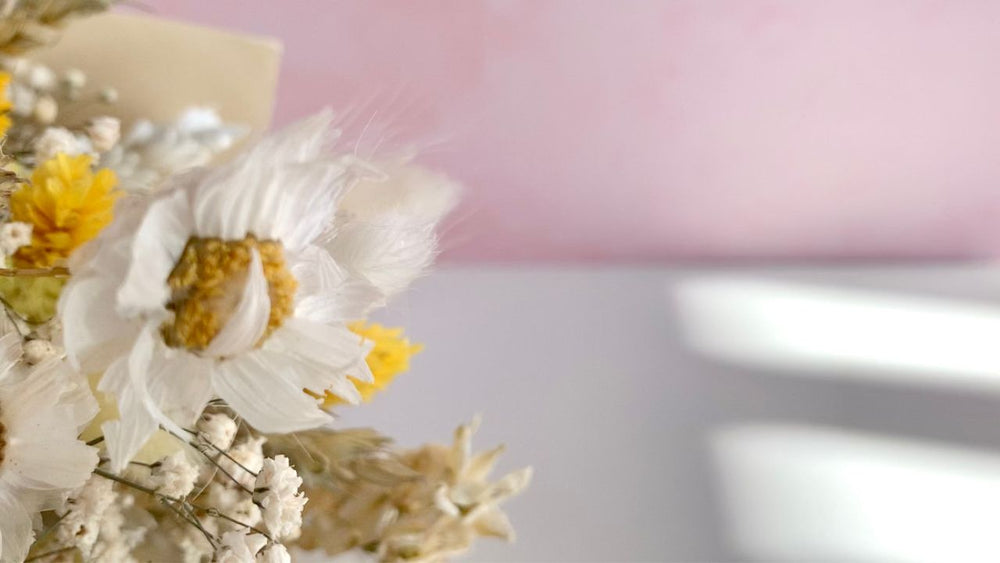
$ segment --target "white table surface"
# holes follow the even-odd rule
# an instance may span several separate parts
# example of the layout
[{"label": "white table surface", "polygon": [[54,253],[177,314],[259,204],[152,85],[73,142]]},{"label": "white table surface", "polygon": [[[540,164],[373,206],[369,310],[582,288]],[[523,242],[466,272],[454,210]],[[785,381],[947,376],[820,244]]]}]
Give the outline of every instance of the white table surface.
[{"label": "white table surface", "polygon": [[[984,266],[923,266],[896,267],[607,269],[512,267],[445,268],[422,280],[378,318],[405,327],[409,335],[426,346],[409,371],[370,405],[343,411],[342,425],[373,425],[405,445],[449,440],[454,426],[480,412],[485,417],[474,444],[484,449],[502,441],[509,446],[499,469],[535,466],[532,488],[506,506],[520,537],[513,546],[482,539],[467,561],[883,561],[933,561],[950,553],[984,560],[1000,553],[1000,506],[988,506],[1000,493],[1000,363],[994,360],[992,338],[1000,345],[1000,270]],[[774,321],[768,300],[743,310],[743,301],[760,297],[760,288],[801,298]],[[760,342],[761,315],[791,331],[792,341]],[[780,350],[801,341],[820,343],[813,351]],[[834,329],[822,318],[850,310]],[[847,343],[828,351],[822,342]],[[922,331],[893,330],[894,323]]]}]

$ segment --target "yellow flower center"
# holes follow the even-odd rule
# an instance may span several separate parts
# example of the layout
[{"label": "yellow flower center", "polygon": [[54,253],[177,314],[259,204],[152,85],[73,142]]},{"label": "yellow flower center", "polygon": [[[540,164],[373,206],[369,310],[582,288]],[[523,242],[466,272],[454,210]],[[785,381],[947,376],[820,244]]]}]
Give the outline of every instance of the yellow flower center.
[{"label": "yellow flower center", "polygon": [[204,350],[223,328],[238,306],[247,277],[253,249],[259,253],[268,287],[271,306],[267,329],[258,346],[292,314],[297,283],[286,266],[282,244],[277,241],[260,241],[249,235],[241,240],[227,240],[193,237],[189,239],[180,259],[168,277],[171,297],[166,307],[174,312],[174,319],[162,325],[161,332],[168,346],[196,351]]},{"label": "yellow flower center", "polygon": [[9,112],[12,107],[12,103],[8,92],[11,80],[11,75],[6,72],[0,72],[0,137],[4,136],[7,132],[12,124],[12,122],[9,116]]}]

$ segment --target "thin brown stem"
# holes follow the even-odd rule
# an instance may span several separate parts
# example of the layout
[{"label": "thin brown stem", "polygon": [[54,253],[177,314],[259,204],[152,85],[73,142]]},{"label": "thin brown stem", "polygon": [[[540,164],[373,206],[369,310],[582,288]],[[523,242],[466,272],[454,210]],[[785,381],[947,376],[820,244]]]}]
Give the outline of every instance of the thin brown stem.
[{"label": "thin brown stem", "polygon": [[61,548],[32,556],[25,559],[25,563],[38,560],[68,552],[77,548],[74,546],[67,547]]},{"label": "thin brown stem", "polygon": [[0,268],[0,277],[57,277],[61,278],[70,276],[69,268],[61,267],[54,267],[50,268]]}]

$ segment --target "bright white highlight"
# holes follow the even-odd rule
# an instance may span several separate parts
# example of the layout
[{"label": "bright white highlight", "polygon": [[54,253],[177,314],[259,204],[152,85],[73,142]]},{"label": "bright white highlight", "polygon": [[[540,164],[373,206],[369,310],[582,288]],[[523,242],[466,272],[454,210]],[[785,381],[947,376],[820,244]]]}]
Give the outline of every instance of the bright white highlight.
[{"label": "bright white highlight", "polygon": [[745,279],[715,277],[693,279],[680,283],[676,295],[683,328],[689,345],[701,354],[729,362],[778,370],[788,374],[802,374],[803,370],[834,372],[838,375],[881,379],[903,383],[1000,391],[1000,308],[968,302]]},{"label": "bright white highlight", "polygon": [[1000,455],[970,450],[811,427],[783,425],[736,426],[716,433],[711,438],[731,540],[739,553],[761,561],[892,561],[923,562],[1000,560],[996,523],[1000,520]]}]

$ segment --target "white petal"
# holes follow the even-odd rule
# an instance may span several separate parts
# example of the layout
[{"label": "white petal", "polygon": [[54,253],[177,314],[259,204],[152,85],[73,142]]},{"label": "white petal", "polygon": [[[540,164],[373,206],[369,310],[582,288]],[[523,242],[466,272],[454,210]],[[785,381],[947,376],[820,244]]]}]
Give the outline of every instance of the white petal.
[{"label": "white petal", "polygon": [[142,330],[129,356],[121,358],[112,364],[102,378],[99,389],[116,395],[118,402],[119,420],[106,422],[102,425],[113,471],[120,472],[161,424],[173,434],[183,435],[183,431],[165,415],[153,398],[150,389],[150,368],[156,346],[154,325],[149,325]]},{"label": "white petal", "polygon": [[437,241],[432,224],[412,224],[409,217],[397,213],[378,218],[377,222],[349,221],[339,227],[337,234],[326,246],[335,260],[355,274],[363,277],[387,296],[391,296],[406,288],[412,281],[424,273],[432,263],[437,253]]},{"label": "white petal", "polygon": [[[157,422],[142,406],[141,402],[135,399],[133,390],[128,385],[120,385],[115,393],[118,399],[119,419],[105,422],[101,426],[111,461],[113,471],[121,472],[157,429]],[[109,367],[102,380],[102,385],[109,380],[127,380],[127,358],[123,358]]]},{"label": "white petal", "polygon": [[214,360],[200,357],[182,350],[177,350],[166,347],[162,342],[157,341],[157,350],[149,368],[150,394],[155,402],[166,416],[178,424],[188,427],[195,422],[212,396],[211,373]]},{"label": "white petal", "polygon": [[127,353],[136,337],[136,325],[108,311],[115,298],[114,278],[105,277],[79,277],[73,276],[64,288],[59,303],[59,314],[63,327],[63,343],[70,361],[79,369],[87,373],[102,372],[116,358]]},{"label": "white petal", "polygon": [[326,250],[315,246],[309,246],[300,254],[290,260],[290,269],[298,284],[296,299],[295,316],[326,324],[343,323],[364,318],[373,306],[382,304],[382,293],[369,282],[339,267]]},{"label": "white petal", "polygon": [[267,329],[271,306],[268,290],[268,283],[264,273],[262,262],[257,249],[252,249],[246,282],[238,305],[224,326],[205,349],[204,355],[221,358],[235,356],[251,349],[260,341]]},{"label": "white petal", "polygon": [[319,427],[332,421],[332,417],[319,408],[316,401],[305,393],[302,387],[285,377],[289,369],[286,357],[263,350],[257,350],[231,360],[219,362],[213,374],[213,385],[217,394],[253,427],[264,433],[286,433]]},{"label": "white petal", "polygon": [[122,284],[117,293],[116,307],[121,316],[132,317],[142,313],[148,315],[160,312],[171,294],[166,281],[179,259],[192,232],[193,225],[186,190],[175,190],[167,196],[152,203],[132,242],[131,262]]},{"label": "white petal", "polygon": [[283,326],[270,338],[268,342],[281,335],[275,342],[275,346],[280,345],[285,352],[293,354],[306,360],[321,364],[333,375],[347,373],[359,379],[372,381],[365,359],[373,347],[373,343],[356,334],[343,325],[328,325],[297,318],[286,319]]},{"label": "white petal", "polygon": [[333,160],[321,158],[321,152],[330,137],[328,114],[303,121],[265,139],[229,164],[221,166],[202,179],[192,198],[196,229],[200,236],[214,236],[226,239],[240,239],[251,233],[261,239],[281,240],[288,250],[296,252],[319,235],[332,218],[334,205],[346,178],[344,166]]},{"label": "white petal", "polygon": [[446,178],[419,167],[403,163],[391,163],[385,167],[385,176],[380,179],[366,179],[356,184],[342,199],[340,205],[342,221],[328,247],[336,260],[353,272],[366,278],[388,296],[398,293],[424,272],[436,256],[437,241],[434,231],[435,226],[453,207],[457,198],[458,186]]},{"label": "white petal", "polygon": [[53,359],[34,368],[20,381],[4,389],[1,414],[4,423],[6,444],[4,449],[3,480],[20,487],[42,490],[77,488],[84,482],[97,462],[97,451],[76,440],[80,427],[96,414],[97,406],[84,380],[59,360]]},{"label": "white petal", "polygon": [[5,461],[5,470],[13,474],[5,476],[5,480],[23,487],[40,490],[53,489],[74,489],[83,485],[98,462],[97,450],[78,441],[70,441],[63,435],[61,439],[39,440],[17,444],[16,447],[9,447]]},{"label": "white petal", "polygon": [[4,563],[22,561],[26,558],[30,546],[34,540],[34,534],[32,530],[31,516],[25,509],[11,491],[0,488],[0,558]]},{"label": "white petal", "polygon": [[283,327],[270,337],[265,349],[287,356],[287,369],[284,375],[299,387],[320,395],[328,391],[352,404],[361,403],[361,395],[348,376],[367,382],[374,381],[366,362],[361,361],[363,368],[344,368],[342,364],[336,364],[337,360],[333,358],[334,366],[330,362],[331,358],[310,351],[309,356],[298,353],[294,350],[301,345],[303,336],[300,332]]},{"label": "white petal", "polygon": [[0,338],[0,382],[3,382],[21,357],[22,353],[21,337],[15,333],[11,333]]}]

